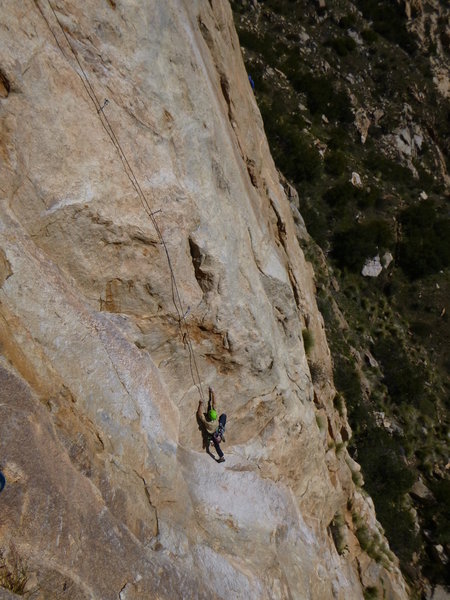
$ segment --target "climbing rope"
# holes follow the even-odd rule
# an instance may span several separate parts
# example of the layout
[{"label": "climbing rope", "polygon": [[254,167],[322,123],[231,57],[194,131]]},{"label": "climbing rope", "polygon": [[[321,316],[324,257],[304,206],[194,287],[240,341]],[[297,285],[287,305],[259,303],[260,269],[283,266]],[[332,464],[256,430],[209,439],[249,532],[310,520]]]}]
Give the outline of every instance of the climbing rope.
[{"label": "climbing rope", "polygon": [[[198,391],[201,400],[205,401],[200,375],[189,332],[188,325],[185,318],[188,311],[184,310],[169,251],[159,226],[152,211],[147,198],[121,145],[109,120],[104,111],[108,101],[106,100],[101,104],[81,62],[78,55],[61,23],[51,1],[46,0],[74,58],[80,70],[73,68],[81,80],[87,94],[94,105],[97,114],[103,127],[108,135],[118,154],[126,174],[141,202],[146,213],[150,219],[165,253],[170,273],[172,301],[178,316],[178,324],[183,342],[188,351],[191,376],[194,384]],[[62,54],[71,65],[62,47],[46,16],[40,6],[39,1],[35,0],[36,5]]]}]

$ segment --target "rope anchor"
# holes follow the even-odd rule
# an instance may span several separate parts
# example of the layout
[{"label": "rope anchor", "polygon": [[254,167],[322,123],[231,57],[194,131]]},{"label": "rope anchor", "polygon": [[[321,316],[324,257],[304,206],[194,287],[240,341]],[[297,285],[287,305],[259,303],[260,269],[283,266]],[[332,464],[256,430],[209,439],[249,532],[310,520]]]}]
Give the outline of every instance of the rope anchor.
[{"label": "rope anchor", "polygon": [[109,101],[106,97],[103,104],[97,111],[97,113],[103,112],[103,110],[109,103]]}]

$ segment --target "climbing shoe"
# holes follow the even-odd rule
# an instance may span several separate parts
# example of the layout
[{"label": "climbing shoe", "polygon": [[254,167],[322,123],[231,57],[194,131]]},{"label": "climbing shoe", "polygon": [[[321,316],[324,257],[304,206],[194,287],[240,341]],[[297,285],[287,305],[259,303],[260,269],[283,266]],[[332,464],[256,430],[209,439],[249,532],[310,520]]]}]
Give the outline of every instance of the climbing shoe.
[{"label": "climbing shoe", "polygon": [[217,462],[220,463],[224,462],[225,460],[226,459],[222,456],[223,457],[219,458]]}]

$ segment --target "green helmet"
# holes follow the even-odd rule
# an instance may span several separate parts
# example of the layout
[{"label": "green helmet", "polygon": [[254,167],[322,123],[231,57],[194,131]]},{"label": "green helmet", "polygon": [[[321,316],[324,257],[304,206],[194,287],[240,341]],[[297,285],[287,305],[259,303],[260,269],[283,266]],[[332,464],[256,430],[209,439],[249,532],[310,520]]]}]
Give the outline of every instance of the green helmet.
[{"label": "green helmet", "polygon": [[209,417],[212,421],[216,419],[217,417],[217,411],[214,409],[210,409],[209,414],[208,412]]}]

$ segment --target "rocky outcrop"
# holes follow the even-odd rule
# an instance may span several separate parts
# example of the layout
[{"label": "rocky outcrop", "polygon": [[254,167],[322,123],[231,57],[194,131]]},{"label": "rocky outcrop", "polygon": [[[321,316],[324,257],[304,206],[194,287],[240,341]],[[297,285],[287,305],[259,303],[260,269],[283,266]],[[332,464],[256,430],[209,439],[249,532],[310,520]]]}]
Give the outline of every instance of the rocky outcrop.
[{"label": "rocky outcrop", "polygon": [[[393,555],[369,556],[358,541],[363,524],[366,536],[382,540],[372,503],[354,487],[359,467],[344,450],[350,433],[345,417],[334,410],[330,355],[314,296],[313,273],[300,250],[291,211],[269,152],[261,120],[241,58],[230,9],[223,1],[83,2],[37,0],[22,4],[6,0],[2,6],[0,119],[2,156],[0,222],[1,466],[8,483],[1,495],[0,545],[11,572],[26,572],[29,598],[230,598],[362,599],[364,587],[377,586],[389,599],[408,597]],[[195,415],[199,396],[212,386],[229,419],[225,465],[218,465],[205,454]],[[338,514],[345,545],[333,538],[331,527]],[[308,362],[320,365],[320,376],[313,385]],[[307,358],[303,342],[306,330],[313,343]]]},{"label": "rocky outcrop", "polygon": [[437,0],[419,0],[415,1],[405,0],[405,12],[408,19],[408,26],[417,36],[421,45],[431,53],[430,63],[433,74],[433,80],[440,94],[447,98],[450,96],[450,88],[448,64],[448,51],[450,39],[450,26],[448,5]]}]

